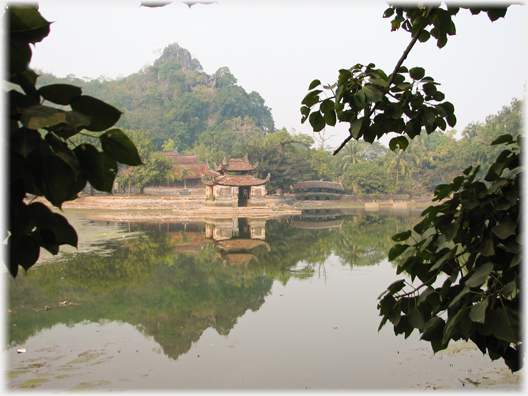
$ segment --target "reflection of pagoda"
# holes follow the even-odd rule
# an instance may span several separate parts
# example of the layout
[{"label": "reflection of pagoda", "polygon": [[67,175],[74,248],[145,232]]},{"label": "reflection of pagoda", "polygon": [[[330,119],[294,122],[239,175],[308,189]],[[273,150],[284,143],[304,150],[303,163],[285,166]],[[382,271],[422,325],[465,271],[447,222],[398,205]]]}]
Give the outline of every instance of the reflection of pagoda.
[{"label": "reflection of pagoda", "polygon": [[250,165],[247,155],[242,158],[227,159],[225,156],[220,166],[213,164],[215,169],[211,171],[213,175],[212,179],[206,179],[202,176],[202,182],[205,186],[206,190],[206,202],[208,205],[233,207],[253,207],[266,206],[265,196],[266,194],[265,185],[270,179],[269,172],[266,179],[259,179],[249,174],[255,170],[258,164]]},{"label": "reflection of pagoda", "polygon": [[344,221],[342,218],[343,214],[340,209],[310,209],[308,210],[303,210],[301,216],[295,216],[292,222],[292,227],[306,229],[322,229],[340,227]]},{"label": "reflection of pagoda", "polygon": [[239,265],[247,266],[251,260],[258,261],[257,257],[252,253],[253,249],[259,246],[266,246],[269,252],[270,246],[265,241],[265,219],[259,219],[235,218],[233,219],[217,219],[209,221],[206,220],[206,238],[210,239],[215,247],[219,249],[216,257],[222,260],[224,266]]}]

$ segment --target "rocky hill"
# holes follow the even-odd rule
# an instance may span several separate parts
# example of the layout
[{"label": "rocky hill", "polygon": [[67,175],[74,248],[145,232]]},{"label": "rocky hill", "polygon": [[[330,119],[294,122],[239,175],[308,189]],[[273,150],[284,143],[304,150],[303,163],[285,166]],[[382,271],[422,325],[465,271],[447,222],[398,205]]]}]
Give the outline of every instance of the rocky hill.
[{"label": "rocky hill", "polygon": [[85,94],[94,96],[115,106],[124,113],[117,126],[126,129],[145,129],[149,131],[157,150],[161,150],[164,143],[171,139],[181,152],[192,150],[201,145],[229,154],[235,146],[257,134],[261,135],[274,132],[274,123],[270,110],[265,104],[264,99],[256,92],[247,93],[238,83],[227,67],[223,67],[210,76],[204,72],[199,60],[192,57],[189,51],[175,43],[166,47],[161,56],[148,66],[129,76],[114,80],[100,78],[86,81],[71,75],[65,78],[59,78],[44,72],[38,79],[39,86],[54,83],[67,83],[82,87]]}]

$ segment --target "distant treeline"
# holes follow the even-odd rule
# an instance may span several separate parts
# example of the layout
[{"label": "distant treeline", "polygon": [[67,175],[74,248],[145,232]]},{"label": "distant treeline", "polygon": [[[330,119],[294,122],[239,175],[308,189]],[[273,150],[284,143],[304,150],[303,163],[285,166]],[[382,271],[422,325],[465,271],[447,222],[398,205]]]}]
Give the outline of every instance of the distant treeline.
[{"label": "distant treeline", "polygon": [[[153,64],[129,76],[113,80],[103,78],[88,80],[72,76],[61,78],[43,72],[38,79],[38,85],[68,83],[82,87],[84,94],[95,96],[121,110],[123,115],[117,125],[139,140],[145,158],[158,151],[170,151],[177,148],[180,154],[199,154],[201,160],[219,163],[224,156],[237,157],[247,154],[252,163],[260,162],[254,175],[264,177],[271,172],[271,180],[267,186],[270,194],[278,190],[288,191],[293,183],[303,180],[330,180],[342,182],[347,192],[359,194],[394,193],[431,193],[436,185],[450,181],[470,165],[480,165],[483,172],[487,170],[500,149],[489,144],[500,135],[508,133],[515,137],[521,133],[523,124],[522,101],[515,98],[497,114],[488,116],[484,122],[476,122],[464,127],[457,140],[455,130],[444,133],[440,131],[428,135],[424,132],[415,138],[405,150],[391,151],[377,141],[371,145],[364,142],[351,141],[334,157],[327,148],[315,147],[312,136],[291,133],[284,128],[276,131],[271,112],[258,92],[246,93],[226,66],[211,75],[206,74],[197,59],[192,58],[189,51],[171,43]],[[153,158],[145,163],[154,168],[136,175],[138,186],[161,184],[167,180],[167,165]]]}]

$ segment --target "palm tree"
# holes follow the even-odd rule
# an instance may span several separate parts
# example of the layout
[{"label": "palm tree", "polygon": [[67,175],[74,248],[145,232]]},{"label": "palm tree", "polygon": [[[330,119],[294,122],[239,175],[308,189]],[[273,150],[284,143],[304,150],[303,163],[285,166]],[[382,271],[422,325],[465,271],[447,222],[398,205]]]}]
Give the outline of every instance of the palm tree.
[{"label": "palm tree", "polygon": [[173,169],[172,168],[168,170],[165,175],[165,179],[167,180],[167,187],[169,187],[169,184],[175,180],[175,177]]},{"label": "palm tree", "polygon": [[181,181],[182,179],[184,183],[184,189],[186,189],[186,180],[187,176],[195,176],[194,172],[192,172],[189,168],[182,166],[181,166],[176,170],[179,172],[179,176],[177,176],[177,179]]},{"label": "palm tree", "polygon": [[398,184],[399,178],[399,174],[405,175],[409,167],[409,163],[406,159],[406,154],[405,150],[400,149],[396,149],[393,153],[390,157],[387,169],[387,173],[391,173],[395,168],[396,172],[396,185]]},{"label": "palm tree", "polygon": [[350,142],[340,151],[338,161],[338,167],[340,171],[344,173],[349,166],[354,165],[363,160],[363,145],[359,141],[355,141]]}]

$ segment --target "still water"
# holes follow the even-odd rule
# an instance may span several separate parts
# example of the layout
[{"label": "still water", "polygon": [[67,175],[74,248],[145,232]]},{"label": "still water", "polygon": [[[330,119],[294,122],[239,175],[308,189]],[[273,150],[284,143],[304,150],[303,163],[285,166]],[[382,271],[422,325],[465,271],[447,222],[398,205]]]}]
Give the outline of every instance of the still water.
[{"label": "still water", "polygon": [[420,210],[333,210],[305,211],[299,216],[270,219],[206,219],[176,223],[116,223],[86,220],[78,211],[65,213],[78,231],[83,242],[78,252],[70,250],[57,257],[43,257],[41,264],[24,275],[6,281],[8,309],[5,356],[6,390],[29,389],[62,391],[79,390],[103,391],[116,390],[218,390],[225,389],[256,390],[368,390],[485,388],[519,390],[519,374],[511,375],[501,361],[492,362],[472,345],[457,342],[447,351],[433,355],[430,346],[413,334],[407,339],[395,335],[389,323],[378,333],[377,297],[390,283],[400,278],[386,256],[391,246],[391,236],[412,227],[419,219]]}]

